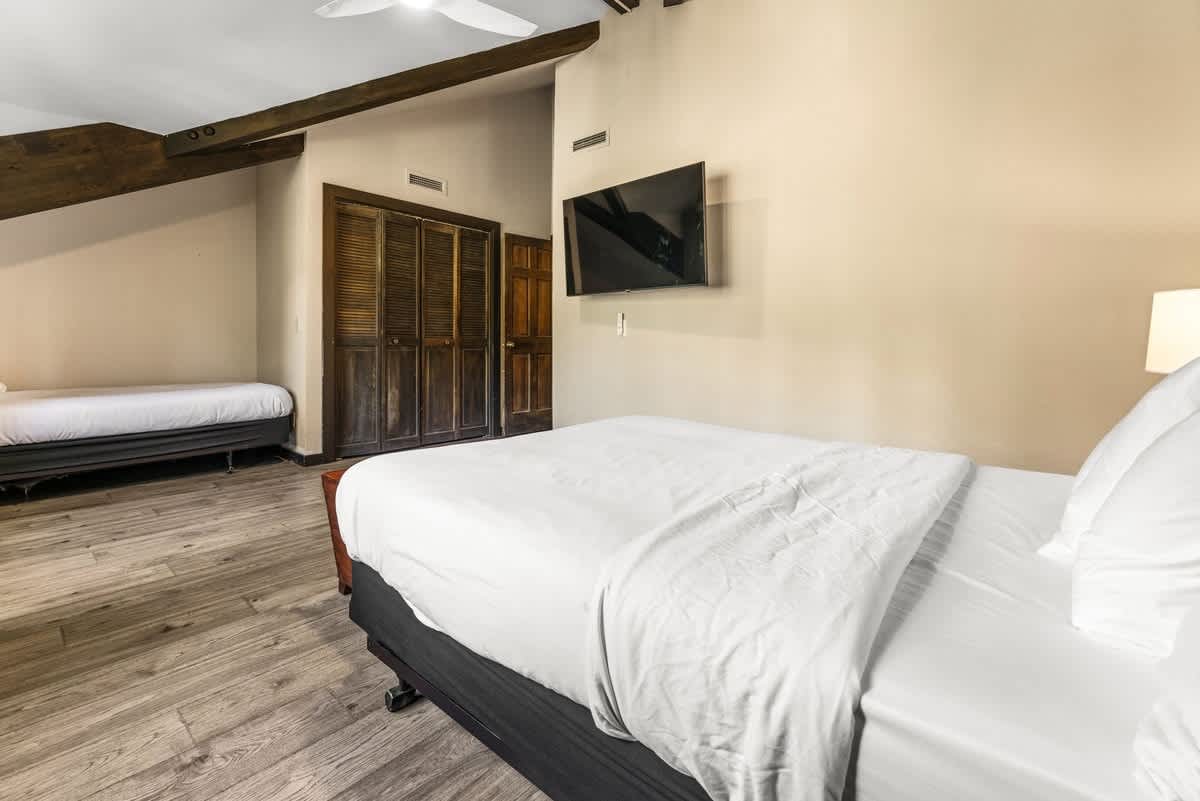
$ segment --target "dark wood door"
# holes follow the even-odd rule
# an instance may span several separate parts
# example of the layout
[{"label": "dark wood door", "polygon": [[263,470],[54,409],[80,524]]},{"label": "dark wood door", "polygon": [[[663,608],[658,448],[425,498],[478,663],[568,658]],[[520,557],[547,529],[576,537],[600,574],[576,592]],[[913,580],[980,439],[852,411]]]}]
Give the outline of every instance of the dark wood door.
[{"label": "dark wood door", "polygon": [[458,246],[458,228],[424,220],[422,228],[421,358],[421,428],[423,445],[449,441],[456,439],[456,383],[455,301]]},{"label": "dark wood door", "polygon": [[489,433],[489,400],[491,396],[489,324],[491,318],[489,306],[490,288],[489,283],[491,239],[488,233],[464,228],[459,231],[458,327],[457,336],[458,390],[457,417],[459,439],[483,437]]},{"label": "dark wood door", "polygon": [[552,247],[550,241],[512,235],[506,237],[506,263],[505,284],[506,294],[504,376],[505,387],[504,410],[504,432],[506,436],[552,429]]},{"label": "dark wood door", "polygon": [[336,266],[334,313],[334,347],[335,447],[337,457],[378,453],[381,445],[380,416],[380,355],[378,329],[379,303],[379,270],[381,239],[380,213],[377,209],[351,204],[339,204],[336,213],[334,255]]},{"label": "dark wood door", "polygon": [[381,399],[383,436],[382,450],[392,450],[420,446],[420,326],[421,222],[417,218],[385,210],[383,217],[382,275],[383,279],[381,329],[383,390]]}]

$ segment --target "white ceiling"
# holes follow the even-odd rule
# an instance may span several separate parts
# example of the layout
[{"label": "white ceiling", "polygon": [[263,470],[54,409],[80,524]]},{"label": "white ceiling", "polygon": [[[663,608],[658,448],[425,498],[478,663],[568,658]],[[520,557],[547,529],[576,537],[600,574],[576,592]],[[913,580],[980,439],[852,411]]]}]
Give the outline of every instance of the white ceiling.
[{"label": "white ceiling", "polygon": [[[17,0],[0,8],[0,135],[106,120],[157,132],[166,133],[255,111],[403,70],[507,44],[514,40],[459,25],[440,14],[399,7],[367,16],[324,20],[311,13],[323,0]],[[602,0],[487,0],[495,5],[539,24],[539,34],[597,19],[608,9]]]}]

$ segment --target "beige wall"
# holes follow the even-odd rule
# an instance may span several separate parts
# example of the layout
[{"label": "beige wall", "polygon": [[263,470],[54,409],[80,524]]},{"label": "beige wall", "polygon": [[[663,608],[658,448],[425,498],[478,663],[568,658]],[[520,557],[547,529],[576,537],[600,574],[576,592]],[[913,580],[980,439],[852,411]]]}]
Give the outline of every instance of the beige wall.
[{"label": "beige wall", "polygon": [[13,389],[56,388],[256,379],[255,174],[251,169],[0,222],[0,380]]},{"label": "beige wall", "polygon": [[[984,462],[1072,473],[1099,437],[1153,382],[1142,368],[1152,290],[1200,285],[1200,9],[1192,0],[1131,3],[1126,0],[799,0],[696,1],[672,10],[645,3],[637,13],[604,19],[600,44],[557,67],[554,200],[695,161],[709,162],[711,261],[721,287],[568,300],[559,281],[555,301],[555,412],[558,425],[625,413],[667,414],[761,429],[963,451]],[[611,126],[613,146],[572,156],[571,139]],[[628,337],[615,336],[616,312],[628,314]]]},{"label": "beige wall", "polygon": [[[480,82],[461,89],[327,123],[310,130],[304,156],[300,160],[260,168],[258,204],[259,240],[259,358],[261,379],[286,386],[297,397],[297,451],[313,453],[321,451],[322,305],[322,184],[331,183],[501,222],[507,232],[546,237],[550,231],[552,91],[545,87],[493,95],[498,83]],[[448,196],[408,186],[405,172],[409,167],[448,181]],[[519,75],[505,80],[520,82],[526,79]]]}]

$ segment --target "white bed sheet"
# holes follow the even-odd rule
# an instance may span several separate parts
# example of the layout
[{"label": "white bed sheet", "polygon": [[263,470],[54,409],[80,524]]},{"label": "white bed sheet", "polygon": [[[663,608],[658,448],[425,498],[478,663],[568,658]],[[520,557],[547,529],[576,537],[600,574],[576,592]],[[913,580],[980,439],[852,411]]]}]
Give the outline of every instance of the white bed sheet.
[{"label": "white bed sheet", "polygon": [[0,446],[35,444],[273,419],[289,415],[293,409],[292,397],[281,387],[259,383],[211,383],[199,384],[53,390],[31,390],[0,393]]},{"label": "white bed sheet", "polygon": [[969,481],[929,535],[901,581],[878,639],[862,699],[863,728],[856,772],[858,801],[1135,801],[1139,797],[1134,776],[1133,737],[1157,693],[1152,664],[1096,643],[1070,625],[1070,569],[1035,554],[1054,532],[1070,491],[1072,477],[984,467]]},{"label": "white bed sheet", "polygon": [[[1095,643],[1069,625],[1070,570],[1035,554],[1058,526],[1072,477],[984,467],[978,469],[927,537],[894,597],[865,679],[864,728],[854,772],[858,801],[1136,801],[1132,738],[1157,694],[1152,665]],[[791,463],[825,444],[657,418],[623,418],[512,439],[378,457],[352,467],[338,489],[339,522],[351,556],[371,566],[412,605],[422,619],[474,650],[586,706],[583,651],[589,600],[603,561],[632,538],[782,463]]]}]

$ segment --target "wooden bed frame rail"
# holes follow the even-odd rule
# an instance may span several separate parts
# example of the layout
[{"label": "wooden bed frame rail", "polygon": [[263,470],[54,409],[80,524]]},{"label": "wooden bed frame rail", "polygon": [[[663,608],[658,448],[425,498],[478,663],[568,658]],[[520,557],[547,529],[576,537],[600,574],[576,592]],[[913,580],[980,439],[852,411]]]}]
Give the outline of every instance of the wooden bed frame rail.
[{"label": "wooden bed frame rail", "polygon": [[349,595],[352,591],[352,563],[340,534],[336,506],[336,495],[338,486],[346,470],[338,470],[324,473],[321,477],[330,530],[339,591],[342,595]]}]

